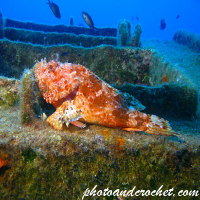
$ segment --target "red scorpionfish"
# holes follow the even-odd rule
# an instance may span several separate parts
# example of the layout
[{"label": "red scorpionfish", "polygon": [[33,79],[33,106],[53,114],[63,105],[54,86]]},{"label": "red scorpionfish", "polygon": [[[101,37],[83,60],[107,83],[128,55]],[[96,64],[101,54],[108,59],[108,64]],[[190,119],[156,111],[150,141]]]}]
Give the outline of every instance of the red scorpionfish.
[{"label": "red scorpionfish", "polygon": [[[62,63],[56,60],[51,60],[48,64],[45,59],[40,62],[36,63],[34,67],[35,76],[40,92],[41,90],[42,95],[46,102],[51,104],[57,109],[52,115],[48,117],[47,122],[56,129],[63,130],[64,124],[68,127],[69,123],[82,128],[86,127],[85,123],[96,124],[106,126],[108,127],[121,128],[127,131],[142,131],[150,134],[175,135],[167,121],[157,116],[139,112],[146,108],[137,100],[132,96],[122,93],[109,85],[98,77],[88,69],[83,66],[70,63]],[[130,96],[132,100],[130,103]]]}]

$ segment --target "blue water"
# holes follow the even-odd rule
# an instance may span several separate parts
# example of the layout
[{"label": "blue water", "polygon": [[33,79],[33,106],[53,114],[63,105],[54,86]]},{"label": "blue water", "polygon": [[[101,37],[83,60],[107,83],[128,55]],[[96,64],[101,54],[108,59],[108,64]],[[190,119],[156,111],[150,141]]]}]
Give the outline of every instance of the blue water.
[{"label": "blue water", "polygon": [[[176,30],[181,29],[187,30],[200,35],[200,11],[199,13],[200,5],[200,0],[134,0],[103,0],[99,1],[89,0],[58,0],[52,1],[59,6],[61,14],[61,19],[57,19],[52,12],[47,3],[46,5],[47,0],[0,0],[0,9],[4,18],[10,18],[15,20],[26,21],[52,25],[62,24],[69,25],[69,20],[70,16],[74,16],[74,25],[78,25],[81,23],[87,26],[82,17],[81,12],[84,11],[90,14],[97,28],[110,27],[117,27],[119,20],[123,19],[130,20],[132,24],[132,27],[139,23],[142,27],[143,31],[142,34],[142,38],[151,39],[160,39],[171,40]],[[167,23],[165,30],[160,30],[160,21],[163,17]],[[180,15],[180,19],[175,19],[178,14]],[[135,19],[138,15],[139,20]],[[134,17],[132,21],[131,20]]]}]

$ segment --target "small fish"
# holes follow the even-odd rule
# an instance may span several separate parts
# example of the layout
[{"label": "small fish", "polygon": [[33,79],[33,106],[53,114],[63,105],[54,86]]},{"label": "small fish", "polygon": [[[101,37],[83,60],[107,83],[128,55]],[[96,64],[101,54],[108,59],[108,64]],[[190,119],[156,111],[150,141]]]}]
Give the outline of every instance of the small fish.
[{"label": "small fish", "polygon": [[136,19],[139,20],[138,16],[136,16]]},{"label": "small fish", "polygon": [[88,13],[84,12],[82,12],[82,16],[85,21],[89,27],[93,29],[97,29],[98,28],[94,27],[94,25],[93,21],[91,17]]},{"label": "small fish", "polygon": [[166,28],[166,24],[165,19],[161,19],[160,24],[160,29],[163,30]]},{"label": "small fish", "polygon": [[52,60],[48,63],[44,60],[35,64],[34,70],[37,83],[43,97],[47,103],[50,103],[57,109],[52,115],[48,117],[47,122],[57,130],[63,130],[65,123],[67,127],[70,123],[81,128],[86,127],[85,123],[102,125],[107,127],[120,128],[127,131],[142,131],[151,134],[158,134],[170,136],[174,135],[174,134],[167,120],[158,117],[158,116],[146,114],[139,111],[146,108],[139,101],[132,96],[121,92],[106,83],[84,66],[70,63],[62,63],[56,60]]},{"label": "small fish", "polygon": [[132,22],[134,19],[134,15],[131,19]]},{"label": "small fish", "polygon": [[163,81],[163,83],[168,83],[168,79],[166,75],[164,75],[162,79]]},{"label": "small fish", "polygon": [[51,3],[50,0],[47,0],[50,2],[46,3],[50,5],[49,6],[56,17],[60,19],[61,17],[58,5],[57,6],[54,2],[53,4],[53,0]]},{"label": "small fish", "polygon": [[180,17],[179,13],[176,17],[176,19],[179,19]]}]

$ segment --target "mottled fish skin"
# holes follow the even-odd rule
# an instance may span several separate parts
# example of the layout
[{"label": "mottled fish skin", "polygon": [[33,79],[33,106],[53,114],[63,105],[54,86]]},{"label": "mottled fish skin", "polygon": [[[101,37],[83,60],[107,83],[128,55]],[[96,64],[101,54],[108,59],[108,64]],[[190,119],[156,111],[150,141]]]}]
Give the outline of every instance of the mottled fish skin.
[{"label": "mottled fish skin", "polygon": [[[95,124],[116,128],[118,127],[128,131],[143,131],[152,134],[161,134],[171,136],[173,132],[168,122],[165,120],[156,116],[143,113],[139,111],[145,108],[140,102],[133,97],[131,103],[127,100],[127,96],[126,94],[120,92],[109,85],[98,77],[84,66],[68,63],[63,63],[53,60],[48,63],[44,60],[40,62],[36,63],[34,67],[35,77],[39,88],[43,96],[47,103],[50,103],[56,107],[56,111],[47,120],[47,122],[56,129],[62,130],[65,123],[68,127],[69,122],[82,128],[86,126],[81,122]],[[129,95],[128,99],[130,99]]]},{"label": "mottled fish skin", "polygon": [[94,25],[93,21],[91,17],[88,13],[84,12],[82,12],[82,14],[83,18],[89,27],[93,29],[98,29],[94,27]]},{"label": "mottled fish skin", "polygon": [[51,3],[50,0],[47,0],[50,2],[46,3],[50,5],[49,6],[56,17],[60,19],[61,17],[60,11],[58,5],[57,6],[54,2],[53,4],[53,0]]}]

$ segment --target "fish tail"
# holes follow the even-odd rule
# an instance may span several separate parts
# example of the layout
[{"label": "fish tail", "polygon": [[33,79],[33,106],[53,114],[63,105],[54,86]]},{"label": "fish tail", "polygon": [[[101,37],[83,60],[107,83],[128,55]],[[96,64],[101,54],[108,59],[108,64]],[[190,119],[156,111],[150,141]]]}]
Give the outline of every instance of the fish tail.
[{"label": "fish tail", "polygon": [[177,135],[172,129],[168,121],[155,115],[150,115],[137,111],[135,112],[130,112],[129,115],[129,120],[127,128],[123,128],[123,130],[130,131],[140,131],[145,132],[149,134],[161,135],[172,136],[177,136]]},{"label": "fish tail", "polygon": [[159,135],[172,136],[177,136],[177,133],[174,132],[171,127],[168,121],[155,115],[149,115],[149,119],[146,125],[146,127],[144,131],[145,132],[151,134]]}]

